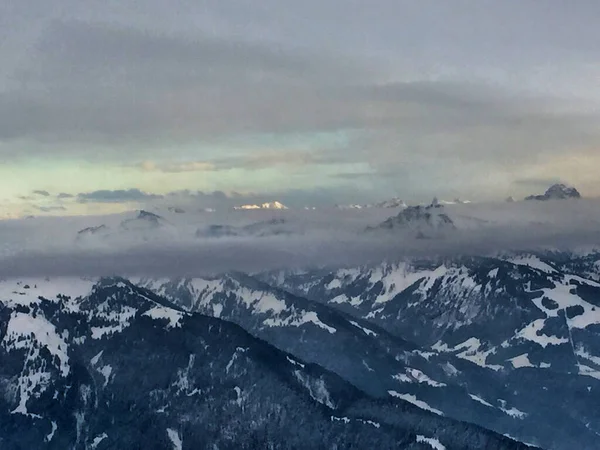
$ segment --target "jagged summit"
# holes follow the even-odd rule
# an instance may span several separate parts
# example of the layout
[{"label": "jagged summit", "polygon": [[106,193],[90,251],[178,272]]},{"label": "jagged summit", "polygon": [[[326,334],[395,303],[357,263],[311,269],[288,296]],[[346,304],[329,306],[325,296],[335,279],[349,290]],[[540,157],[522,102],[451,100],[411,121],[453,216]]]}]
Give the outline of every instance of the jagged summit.
[{"label": "jagged summit", "polygon": [[577,190],[576,188],[560,183],[558,183],[549,187],[543,195],[531,195],[525,198],[525,200],[541,200],[541,201],[557,199],[581,198],[581,194]]}]

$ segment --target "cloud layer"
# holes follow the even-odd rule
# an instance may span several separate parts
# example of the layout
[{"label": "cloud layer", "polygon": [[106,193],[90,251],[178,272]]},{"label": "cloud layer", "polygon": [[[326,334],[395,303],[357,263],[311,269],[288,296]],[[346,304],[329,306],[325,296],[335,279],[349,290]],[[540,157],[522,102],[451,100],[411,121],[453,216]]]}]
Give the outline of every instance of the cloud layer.
[{"label": "cloud layer", "polygon": [[[281,269],[296,269],[320,267],[337,268],[408,258],[454,258],[460,256],[483,256],[505,252],[536,251],[542,250],[587,251],[591,248],[598,250],[600,241],[598,201],[567,201],[525,202],[482,205],[456,205],[445,208],[459,229],[451,233],[429,239],[416,239],[414,231],[398,229],[380,233],[363,233],[366,226],[375,225],[390,214],[389,210],[298,212],[237,212],[224,215],[204,214],[165,214],[157,228],[152,221],[138,220],[134,214],[88,218],[49,218],[4,223],[0,228],[0,235],[13,246],[5,248],[0,263],[0,270],[4,276],[91,276],[114,275],[165,276],[201,276],[230,271],[252,272]],[[216,238],[198,237],[196,230],[206,229],[209,225],[251,226],[267,229],[271,218],[276,218],[275,226],[279,226],[281,218],[294,233],[290,235],[253,236]],[[83,227],[106,225],[97,231],[76,232]]]}]

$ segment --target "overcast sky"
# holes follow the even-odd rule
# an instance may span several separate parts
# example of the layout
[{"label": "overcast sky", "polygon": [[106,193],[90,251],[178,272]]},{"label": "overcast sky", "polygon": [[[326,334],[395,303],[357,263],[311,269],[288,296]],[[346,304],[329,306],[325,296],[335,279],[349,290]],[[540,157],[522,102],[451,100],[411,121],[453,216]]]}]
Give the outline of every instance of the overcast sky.
[{"label": "overcast sky", "polygon": [[292,206],[367,202],[398,196],[412,203],[434,197],[485,200],[539,193],[555,180],[573,184],[586,196],[600,196],[600,87],[599,2],[590,0],[421,1],[383,0],[209,0],[135,1],[23,0],[0,2],[0,204],[3,215],[90,213],[122,210],[150,202],[184,198],[210,205],[279,200]]}]

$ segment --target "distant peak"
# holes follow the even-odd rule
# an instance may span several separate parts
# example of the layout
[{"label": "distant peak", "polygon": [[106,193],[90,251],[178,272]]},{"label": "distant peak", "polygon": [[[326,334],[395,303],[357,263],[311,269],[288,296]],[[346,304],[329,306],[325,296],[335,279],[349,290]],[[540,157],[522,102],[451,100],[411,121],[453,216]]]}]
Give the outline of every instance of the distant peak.
[{"label": "distant peak", "polygon": [[417,238],[431,237],[431,232],[437,232],[441,231],[452,230],[456,228],[452,220],[444,211],[443,205],[433,203],[427,206],[420,205],[407,207],[397,215],[389,218],[375,227],[368,227],[366,231],[381,230],[402,229],[415,231]]},{"label": "distant peak", "polygon": [[80,235],[85,234],[95,234],[104,231],[108,229],[106,225],[103,224],[98,226],[93,226],[82,229],[76,233]]},{"label": "distant peak", "polygon": [[278,201],[274,201],[272,202],[268,202],[260,204],[248,204],[239,206],[235,206],[234,209],[239,210],[248,210],[271,209],[277,209],[281,210],[288,209],[288,207]]},{"label": "distant peak", "polygon": [[139,219],[162,219],[160,216],[154,213],[144,210],[140,210],[137,217]]},{"label": "distant peak", "polygon": [[551,198],[580,198],[581,196],[577,189],[573,187],[560,183],[551,186],[545,193],[545,195]]},{"label": "distant peak", "polygon": [[532,195],[525,198],[525,200],[549,200],[560,199],[577,198],[581,198],[581,195],[576,188],[567,185],[562,183],[556,183],[548,188],[543,195]]}]

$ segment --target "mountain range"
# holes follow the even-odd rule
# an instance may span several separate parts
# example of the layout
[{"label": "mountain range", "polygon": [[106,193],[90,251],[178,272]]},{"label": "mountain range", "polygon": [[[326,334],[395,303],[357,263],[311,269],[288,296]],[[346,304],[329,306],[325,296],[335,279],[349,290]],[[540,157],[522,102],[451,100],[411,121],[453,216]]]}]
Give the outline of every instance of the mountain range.
[{"label": "mountain range", "polygon": [[443,448],[461,448],[522,449],[524,445],[479,427],[456,421],[425,410],[402,399],[401,394],[379,399],[368,395],[330,371],[285,352],[253,336],[235,324],[178,308],[164,298],[121,279],[113,278],[90,282],[83,280],[41,280],[39,285],[3,284],[15,294],[3,297],[0,313],[2,320],[0,354],[0,444],[7,449],[58,448],[95,448],[213,448],[236,449],[283,448],[422,448],[427,443]]},{"label": "mountain range", "polygon": [[[550,195],[561,201],[506,202],[490,205],[461,203],[369,209],[364,211],[297,212],[288,210],[206,215],[175,211],[140,211],[111,216],[29,220],[0,224],[4,243],[0,259],[5,276],[0,282],[0,449],[210,448],[229,449],[395,448],[408,449],[546,449],[599,448],[600,418],[597,408],[600,391],[600,252],[593,233],[600,223],[597,202]],[[77,258],[82,254],[108,258],[113,276],[60,273],[61,257]],[[120,260],[131,250],[159,249],[136,261],[143,269],[149,257],[156,268],[163,264],[166,275],[124,271]],[[516,229],[527,239],[516,248],[468,249]],[[257,260],[253,270],[192,271],[194,264],[223,267],[224,258],[231,263]],[[196,256],[186,260],[185,275],[172,275],[181,246]],[[358,256],[346,248],[360,244],[358,253],[380,246],[394,251]],[[14,273],[14,256],[30,255],[22,275]],[[404,245],[427,249],[418,256],[397,252]],[[586,237],[587,243],[579,238],[559,247],[557,236]],[[58,249],[57,257],[48,259],[51,277],[39,263]],[[340,252],[339,264],[326,263],[329,252]],[[277,264],[262,265],[260,261],[276,257]]]}]

